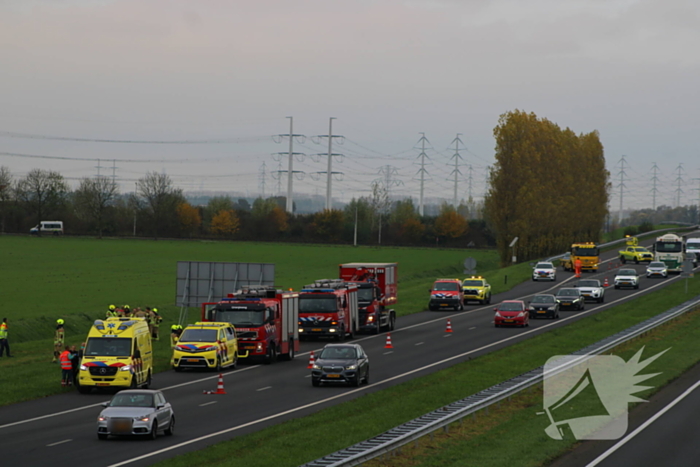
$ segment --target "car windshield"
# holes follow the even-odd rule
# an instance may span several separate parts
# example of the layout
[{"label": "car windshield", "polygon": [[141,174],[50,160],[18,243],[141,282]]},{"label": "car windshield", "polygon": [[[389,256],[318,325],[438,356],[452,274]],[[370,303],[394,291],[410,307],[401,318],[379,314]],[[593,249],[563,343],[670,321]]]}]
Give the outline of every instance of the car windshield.
[{"label": "car windshield", "polygon": [[636,271],[632,269],[620,269],[617,275],[623,276],[627,275],[631,275],[636,276]]},{"label": "car windshield", "polygon": [[354,347],[348,347],[327,347],[322,350],[318,358],[325,359],[352,359],[357,357],[356,350]]},{"label": "car windshield", "polygon": [[524,306],[520,303],[512,302],[504,302],[506,303],[501,303],[498,307],[498,311],[522,311]]},{"label": "car windshield", "polygon": [[555,301],[555,297],[550,295],[538,295],[534,296],[531,302],[532,303],[554,303]]},{"label": "car windshield", "polygon": [[572,253],[576,256],[598,256],[599,252],[598,248],[594,247],[576,247]]},{"label": "car windshield", "polygon": [[299,313],[312,313],[337,312],[337,302],[336,297],[332,296],[330,297],[317,298],[313,297],[300,297],[299,304]]},{"label": "car windshield", "polygon": [[134,393],[130,393],[128,394],[118,394],[113,397],[109,405],[111,407],[154,407],[154,398],[152,394]]},{"label": "car windshield", "polygon": [[126,357],[131,355],[131,338],[117,338],[99,337],[88,339],[84,353],[85,356],[96,356],[105,357],[109,356],[122,357]]},{"label": "car windshield", "polygon": [[665,263],[659,262],[652,262],[647,266],[650,268],[662,268],[666,267]]},{"label": "car windshield", "polygon": [[191,328],[185,329],[178,342],[213,342],[217,341],[218,330],[214,329],[201,329]]},{"label": "car windshield", "polygon": [[553,265],[550,263],[536,263],[538,264],[534,267],[537,269],[553,269]]},{"label": "car windshield", "polygon": [[577,282],[577,287],[598,287],[599,285],[598,281],[596,280],[582,280]]},{"label": "car windshield", "polygon": [[682,252],[682,242],[676,242],[670,241],[672,242],[655,242],[655,250],[658,252],[664,252],[668,253],[675,252]]},{"label": "car windshield", "polygon": [[455,283],[449,282],[438,282],[434,284],[433,290],[438,291],[458,291],[459,289],[459,285]]},{"label": "car windshield", "polygon": [[561,289],[557,294],[557,296],[565,296],[563,297],[578,296],[580,292],[576,289]]},{"label": "car windshield", "polygon": [[483,286],[483,281],[481,280],[472,280],[468,279],[463,281],[463,286],[468,287],[479,287]]},{"label": "car windshield", "polygon": [[637,252],[648,252],[648,250],[646,248],[642,247],[641,247],[634,248],[634,251]]},{"label": "car windshield", "polygon": [[220,322],[227,322],[231,323],[235,326],[247,327],[252,326],[259,326],[263,324],[264,320],[264,311],[262,310],[253,311],[247,310],[222,311],[218,310],[215,313],[215,321]]}]

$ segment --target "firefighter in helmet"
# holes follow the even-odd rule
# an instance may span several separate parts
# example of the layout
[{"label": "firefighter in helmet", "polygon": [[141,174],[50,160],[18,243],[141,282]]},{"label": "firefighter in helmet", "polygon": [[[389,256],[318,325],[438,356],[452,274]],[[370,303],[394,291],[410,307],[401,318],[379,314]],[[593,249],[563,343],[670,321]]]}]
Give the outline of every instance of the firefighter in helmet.
[{"label": "firefighter in helmet", "polygon": [[158,309],[154,307],[151,311],[151,317],[150,321],[151,335],[152,339],[159,340],[159,328],[160,324],[164,319],[158,314]]},{"label": "firefighter in helmet", "polygon": [[116,317],[118,316],[115,305],[111,304],[111,306],[110,304],[106,313],[106,318]]}]

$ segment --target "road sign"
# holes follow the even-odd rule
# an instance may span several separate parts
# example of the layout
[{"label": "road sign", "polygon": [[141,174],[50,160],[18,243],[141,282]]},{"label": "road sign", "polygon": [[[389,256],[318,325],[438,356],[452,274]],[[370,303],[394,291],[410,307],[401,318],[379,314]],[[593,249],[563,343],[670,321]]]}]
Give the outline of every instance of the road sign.
[{"label": "road sign", "polygon": [[469,257],[465,259],[464,264],[464,274],[469,274],[471,275],[476,274],[476,268],[477,262],[474,257]]},{"label": "road sign", "polygon": [[693,260],[691,259],[685,259],[683,263],[682,268],[681,277],[693,277]]}]

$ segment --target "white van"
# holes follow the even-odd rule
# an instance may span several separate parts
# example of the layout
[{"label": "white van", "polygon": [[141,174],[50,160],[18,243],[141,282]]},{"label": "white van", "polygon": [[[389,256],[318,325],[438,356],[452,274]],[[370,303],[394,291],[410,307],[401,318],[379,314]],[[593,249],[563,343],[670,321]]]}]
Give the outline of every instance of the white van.
[{"label": "white van", "polygon": [[687,238],[685,244],[686,258],[694,260],[693,261],[695,267],[700,260],[700,238],[697,238]]},{"label": "white van", "polygon": [[43,233],[50,233],[56,236],[61,235],[64,233],[62,221],[41,221],[40,224],[29,230],[31,235],[39,235]]}]

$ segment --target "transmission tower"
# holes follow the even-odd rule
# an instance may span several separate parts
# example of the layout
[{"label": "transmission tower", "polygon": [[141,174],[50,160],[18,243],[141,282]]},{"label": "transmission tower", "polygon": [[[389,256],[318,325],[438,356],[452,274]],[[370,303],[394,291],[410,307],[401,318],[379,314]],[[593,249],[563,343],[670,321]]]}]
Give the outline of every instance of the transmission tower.
[{"label": "transmission tower", "polygon": [[[293,171],[293,164],[294,158],[300,156],[299,162],[303,161],[304,153],[295,153],[293,150],[293,143],[295,138],[301,143],[303,143],[305,139],[304,135],[293,133],[293,117],[287,117],[290,121],[290,129],[288,134],[282,134],[273,136],[273,140],[279,144],[284,138],[289,138],[289,149],[287,153],[288,157],[288,170],[286,170],[288,182],[286,204],[286,210],[289,214],[293,212],[293,178],[298,175],[303,178],[304,173],[301,171]],[[276,153],[282,155],[286,153]]]},{"label": "transmission tower", "polygon": [[417,174],[420,174],[420,184],[419,207],[419,215],[422,216],[424,215],[424,187],[425,177],[428,173],[425,168],[425,160],[428,156],[425,152],[425,145],[430,143],[425,136],[425,133],[419,133],[422,135],[418,142],[421,144],[421,152],[418,157],[420,160],[420,168]]},{"label": "transmission tower", "polygon": [[326,210],[332,209],[332,181],[333,175],[342,175],[342,172],[332,172],[332,161],[333,157],[342,157],[342,154],[332,153],[332,147],[333,139],[338,137],[340,143],[344,137],[340,135],[333,135],[332,130],[332,121],[337,118],[331,117],[329,120],[329,131],[328,135],[319,135],[315,138],[320,142],[320,138],[328,138],[327,165],[327,171],[325,172],[327,175],[326,200]]},{"label": "transmission tower", "polygon": [[468,174],[469,174],[467,179],[468,187],[468,200],[472,200],[472,196],[473,194],[472,190],[473,186],[473,169],[472,164],[468,165]]},{"label": "transmission tower", "polygon": [[265,197],[265,190],[267,171],[266,163],[264,162],[263,162],[260,169],[259,174],[259,182],[263,200]]},{"label": "transmission tower", "polygon": [[656,163],[654,162],[652,167],[653,175],[651,179],[652,185],[652,210],[656,211],[656,197],[658,192],[657,185],[659,181],[658,175],[659,169]]},{"label": "transmission tower", "polygon": [[398,186],[404,183],[400,180],[396,180],[394,177],[398,176],[398,170],[395,166],[387,165],[381,167],[377,173],[383,177],[377,181],[379,181],[382,183],[385,189],[387,194],[387,198],[390,198],[390,190],[392,186]]},{"label": "transmission tower", "polygon": [[623,200],[624,190],[626,187],[624,183],[624,179],[626,176],[625,167],[626,161],[625,157],[627,156],[623,155],[618,163],[620,168],[618,172],[618,176],[620,177],[620,181],[618,185],[620,201],[619,210],[618,221],[621,222],[623,214]]},{"label": "transmission tower", "polygon": [[674,181],[677,183],[677,187],[675,191],[676,195],[676,207],[681,207],[681,196],[684,192],[681,186],[685,183],[682,176],[683,172],[683,165],[681,162],[676,169],[677,173],[677,177]]},{"label": "transmission tower", "polygon": [[454,160],[454,168],[450,175],[454,175],[454,182],[453,205],[456,210],[458,206],[458,184],[459,176],[463,175],[459,169],[459,161],[463,160],[459,152],[460,151],[459,146],[460,142],[464,147],[464,143],[460,140],[461,133],[458,133],[456,137],[452,142],[455,146],[455,154],[450,158]]}]

